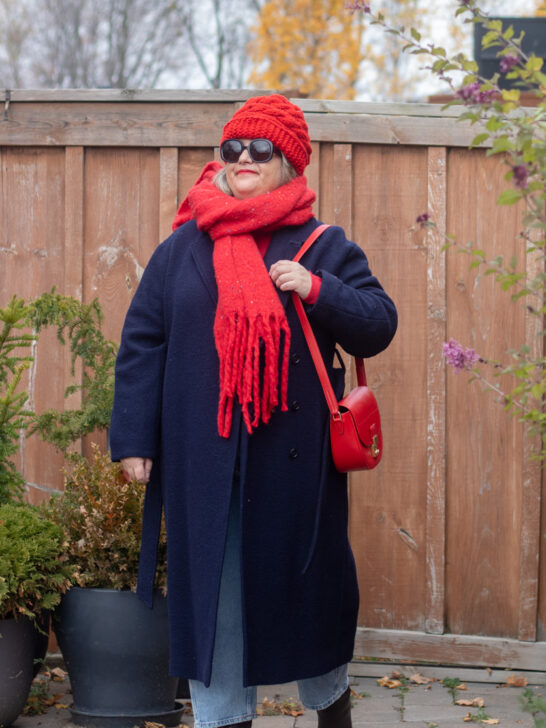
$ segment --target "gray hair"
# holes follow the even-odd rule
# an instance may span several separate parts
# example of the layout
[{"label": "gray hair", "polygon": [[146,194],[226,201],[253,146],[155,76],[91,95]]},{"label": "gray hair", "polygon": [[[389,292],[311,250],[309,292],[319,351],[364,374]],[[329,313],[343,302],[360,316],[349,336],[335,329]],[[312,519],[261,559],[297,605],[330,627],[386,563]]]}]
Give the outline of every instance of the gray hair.
[{"label": "gray hair", "polygon": [[[287,159],[281,151],[281,186],[287,183],[297,176],[297,174],[293,166]],[[223,192],[228,195],[233,196],[233,193],[227,181],[226,170],[224,166],[213,178],[213,183]]]}]

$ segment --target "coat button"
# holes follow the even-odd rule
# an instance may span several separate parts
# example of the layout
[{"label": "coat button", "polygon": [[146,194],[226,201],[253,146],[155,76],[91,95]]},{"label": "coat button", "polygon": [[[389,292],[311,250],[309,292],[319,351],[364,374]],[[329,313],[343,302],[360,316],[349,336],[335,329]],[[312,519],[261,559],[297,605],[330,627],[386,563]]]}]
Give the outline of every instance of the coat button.
[{"label": "coat button", "polygon": [[301,406],[300,402],[295,400],[291,403],[291,407],[292,411],[297,411],[299,410]]},{"label": "coat button", "polygon": [[292,363],[296,365],[300,363],[301,359],[299,354],[295,353],[294,352],[291,356],[291,359]]},{"label": "coat button", "polygon": [[298,451],[296,448],[292,448],[289,453],[291,459],[295,459],[299,456],[299,452]]}]

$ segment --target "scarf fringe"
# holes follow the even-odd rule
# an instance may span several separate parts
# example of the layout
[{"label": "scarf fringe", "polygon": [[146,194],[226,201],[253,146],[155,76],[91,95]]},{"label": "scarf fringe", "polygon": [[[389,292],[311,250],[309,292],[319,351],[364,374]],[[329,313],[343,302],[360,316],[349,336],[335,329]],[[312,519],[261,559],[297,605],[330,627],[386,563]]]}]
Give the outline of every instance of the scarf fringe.
[{"label": "scarf fringe", "polygon": [[259,313],[251,320],[245,317],[218,315],[215,324],[215,335],[220,364],[220,391],[218,415],[218,432],[223,437],[229,437],[232,422],[233,406],[236,398],[241,405],[244,422],[249,434],[262,422],[269,423],[273,411],[279,404],[279,361],[281,370],[280,405],[282,411],[287,411],[287,386],[290,340],[290,330],[283,311],[282,316],[271,314],[266,322]]}]

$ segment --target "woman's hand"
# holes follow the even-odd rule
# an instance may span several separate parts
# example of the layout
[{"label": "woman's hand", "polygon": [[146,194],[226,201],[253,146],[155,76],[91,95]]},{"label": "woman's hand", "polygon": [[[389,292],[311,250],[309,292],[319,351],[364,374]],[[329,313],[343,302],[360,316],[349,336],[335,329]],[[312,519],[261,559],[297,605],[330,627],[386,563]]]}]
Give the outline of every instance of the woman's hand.
[{"label": "woman's hand", "polygon": [[128,480],[136,480],[143,483],[147,483],[149,479],[152,466],[152,460],[148,458],[134,457],[121,459],[121,465],[125,475]]},{"label": "woman's hand", "polygon": [[289,260],[279,260],[271,266],[269,272],[270,276],[277,287],[283,291],[295,291],[303,300],[307,297],[311,291],[312,283],[311,275],[308,270],[299,263]]}]

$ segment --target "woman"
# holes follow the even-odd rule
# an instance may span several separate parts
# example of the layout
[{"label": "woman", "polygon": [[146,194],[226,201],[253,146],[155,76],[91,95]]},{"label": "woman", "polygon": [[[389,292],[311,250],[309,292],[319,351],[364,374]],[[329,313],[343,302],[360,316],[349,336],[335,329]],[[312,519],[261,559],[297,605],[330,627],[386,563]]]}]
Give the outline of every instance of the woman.
[{"label": "woman", "polygon": [[278,94],[248,100],[224,127],[220,150],[225,166],[210,162],[180,207],[171,236],[154,252],[127,314],[116,369],[115,401],[111,427],[112,458],[121,461],[127,476],[147,482],[138,594],[151,606],[157,537],[163,505],[166,519],[169,563],[168,589],[172,674],[189,679],[196,727],[251,726],[256,704],[256,686],[298,680],[301,701],[317,711],[320,728],[346,728],[351,726],[347,666],[353,651],[359,597],[354,562],[348,541],[346,476],[335,471],[330,453],[327,406],[290,297],[292,290],[303,299],[338,397],[342,395],[344,372],[333,366],[335,344],[356,356],[371,357],[387,347],[398,323],[394,305],[370,272],[363,252],[337,227],[328,228],[297,264],[291,260],[318,222],[312,215],[314,196],[303,175],[312,150],[302,110]]}]

